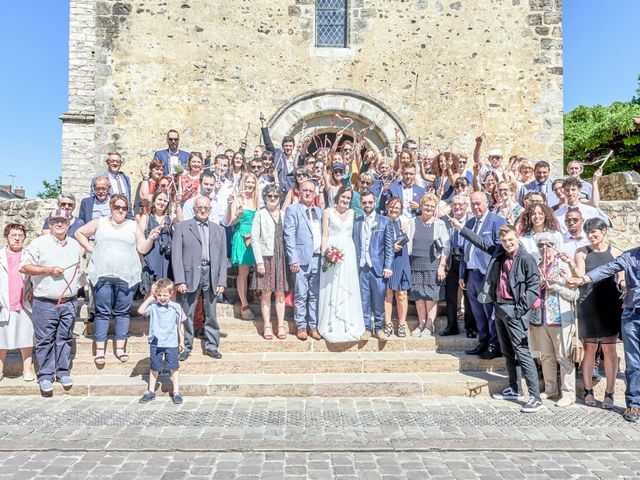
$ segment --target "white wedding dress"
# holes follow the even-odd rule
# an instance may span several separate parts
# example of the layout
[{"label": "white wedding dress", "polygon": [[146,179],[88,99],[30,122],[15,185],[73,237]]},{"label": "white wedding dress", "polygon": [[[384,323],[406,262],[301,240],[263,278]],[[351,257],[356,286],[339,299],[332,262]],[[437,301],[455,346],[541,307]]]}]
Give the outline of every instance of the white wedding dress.
[{"label": "white wedding dress", "polygon": [[328,343],[340,343],[358,341],[365,331],[359,285],[356,254],[354,243],[352,238],[354,211],[350,210],[344,221],[331,207],[325,210],[329,220],[328,246],[335,246],[343,251],[344,257],[342,262],[324,272],[320,271],[320,286],[318,310],[318,331]]}]

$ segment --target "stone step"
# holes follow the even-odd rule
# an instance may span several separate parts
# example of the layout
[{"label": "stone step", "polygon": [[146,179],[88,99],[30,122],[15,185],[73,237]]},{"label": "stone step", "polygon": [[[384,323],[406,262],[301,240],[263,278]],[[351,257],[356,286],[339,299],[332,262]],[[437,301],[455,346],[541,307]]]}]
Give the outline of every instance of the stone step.
[{"label": "stone step", "polygon": [[[182,375],[180,392],[188,398],[194,396],[267,397],[271,396],[294,397],[386,397],[459,396],[470,397],[489,395],[506,387],[508,383],[503,374],[478,372],[450,373],[386,373],[368,374],[364,373],[324,374],[240,374],[218,375]],[[59,383],[55,383],[53,395],[98,396],[141,396],[147,388],[147,376],[97,375],[74,375],[74,386],[65,390]],[[34,382],[25,382],[20,378],[4,378],[0,384],[0,395],[40,395],[38,385]],[[168,395],[173,389],[168,375],[160,375],[160,384],[156,391],[159,396]],[[623,395],[625,387],[623,379],[617,379],[615,392],[619,399]],[[604,394],[605,382],[599,382],[594,388],[597,399],[601,400]],[[578,392],[582,392],[582,381],[577,381]]]},{"label": "stone step", "polygon": [[[495,372],[504,370],[504,359],[482,360],[477,357],[458,353],[443,354],[428,351],[424,352],[284,352],[256,353],[224,353],[222,359],[215,360],[199,352],[193,353],[186,362],[180,362],[181,373],[197,375],[212,374],[268,374],[365,373],[375,374],[382,373],[449,372]],[[133,376],[149,374],[149,358],[147,353],[130,354],[129,362],[123,363],[109,353],[106,357],[106,364],[99,367],[95,365],[93,356],[88,354],[80,354],[73,357],[71,370],[74,375],[120,375]],[[19,376],[22,371],[21,362],[17,359],[6,363],[5,372],[6,376]]]},{"label": "stone step", "polygon": [[[323,340],[317,341],[309,338],[305,341],[299,341],[294,335],[289,335],[283,340],[276,339],[266,340],[256,332],[247,334],[230,334],[225,338],[221,338],[220,349],[221,353],[254,353],[277,352],[357,352],[362,351],[401,352],[424,351],[453,352],[473,348],[478,342],[474,339],[469,339],[462,335],[443,337],[439,336],[405,337],[390,336],[385,342],[373,337],[361,341],[337,344],[330,344]],[[139,353],[148,354],[149,347],[146,335],[129,336],[127,343],[127,351],[130,355]],[[75,342],[72,351],[85,354],[93,351],[93,337],[81,335]],[[113,338],[108,338],[106,352],[114,352],[114,345]],[[204,347],[204,340],[197,340],[194,345],[194,350],[201,351]],[[14,357],[18,354],[12,353]]]},{"label": "stone step", "polygon": [[[221,331],[230,334],[246,334],[257,333],[262,335],[264,330],[264,322],[260,319],[249,321],[240,318],[227,315],[219,315],[217,318]],[[148,318],[137,316],[131,317],[129,331],[131,335],[135,335],[148,334],[149,322]],[[93,331],[93,324],[80,321],[76,321],[74,331],[78,334],[85,334],[90,335]],[[292,315],[285,318],[285,333],[296,335],[297,329]],[[446,326],[446,317],[441,316],[436,318],[434,325],[436,332],[441,332]],[[411,316],[406,319],[409,327],[408,335],[418,324],[418,320],[416,316]],[[277,320],[273,317],[272,322],[273,333],[277,334]],[[398,322],[396,317],[392,319],[394,326],[394,333],[397,333]],[[464,333],[464,322],[458,322],[459,331]],[[114,334],[114,325],[112,321],[109,328],[109,333]]]}]

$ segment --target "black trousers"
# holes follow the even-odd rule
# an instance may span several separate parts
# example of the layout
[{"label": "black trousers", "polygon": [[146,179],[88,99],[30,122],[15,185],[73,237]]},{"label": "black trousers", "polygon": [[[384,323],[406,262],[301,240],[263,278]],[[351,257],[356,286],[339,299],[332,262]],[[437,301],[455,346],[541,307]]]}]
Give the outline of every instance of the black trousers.
[{"label": "black trousers", "polygon": [[[447,324],[446,329],[453,332],[458,332],[457,306],[458,302],[459,276],[460,256],[452,255],[451,267],[445,279],[445,298],[447,313]],[[463,290],[464,314],[464,321],[465,329],[475,331],[476,325],[468,298],[466,290]]]},{"label": "black trousers", "polygon": [[537,370],[529,347],[527,330],[529,326],[527,321],[516,317],[514,311],[514,305],[497,303],[494,310],[495,316],[495,324],[502,353],[505,358],[510,387],[516,391],[520,391],[520,374],[524,377],[530,395],[539,398],[540,394]]}]

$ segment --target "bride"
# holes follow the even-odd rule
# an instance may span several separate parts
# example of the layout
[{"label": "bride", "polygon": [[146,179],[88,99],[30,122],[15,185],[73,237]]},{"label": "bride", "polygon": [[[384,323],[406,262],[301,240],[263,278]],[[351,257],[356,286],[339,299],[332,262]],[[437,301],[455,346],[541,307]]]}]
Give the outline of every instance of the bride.
[{"label": "bride", "polygon": [[342,261],[325,272],[320,271],[320,285],[318,315],[318,330],[328,343],[336,343],[358,341],[365,331],[363,317],[358,278],[356,253],[352,237],[354,215],[354,211],[349,209],[352,196],[351,187],[341,186],[334,199],[336,207],[325,209],[323,219],[322,252],[329,246],[334,246],[342,250],[344,256]]}]

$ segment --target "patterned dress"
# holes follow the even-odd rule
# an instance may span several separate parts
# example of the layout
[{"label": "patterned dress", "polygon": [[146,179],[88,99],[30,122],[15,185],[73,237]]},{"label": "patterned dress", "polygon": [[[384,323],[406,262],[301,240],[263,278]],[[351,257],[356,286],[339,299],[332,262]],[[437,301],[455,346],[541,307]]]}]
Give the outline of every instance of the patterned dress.
[{"label": "patterned dress", "polygon": [[283,225],[282,220],[279,215],[277,223],[274,219],[275,226],[274,241],[274,251],[273,256],[263,257],[263,261],[265,269],[265,274],[261,276],[257,274],[253,275],[250,288],[255,290],[274,291],[289,291],[283,233]]},{"label": "patterned dress", "polygon": [[[394,257],[392,265],[392,275],[388,284],[388,288],[395,291],[410,291],[412,286],[411,280],[412,276],[407,244],[406,246],[405,244],[400,251],[394,253]],[[402,235],[400,219],[393,223],[393,231],[394,245],[398,237]]]},{"label": "patterned dress", "polygon": [[426,223],[417,218],[415,225],[412,253],[410,256],[410,263],[412,274],[412,288],[410,292],[410,299],[422,301],[439,301],[444,299],[444,293],[445,281],[437,281],[437,270],[440,260],[440,253],[436,251],[434,243],[434,234],[435,222]]}]

